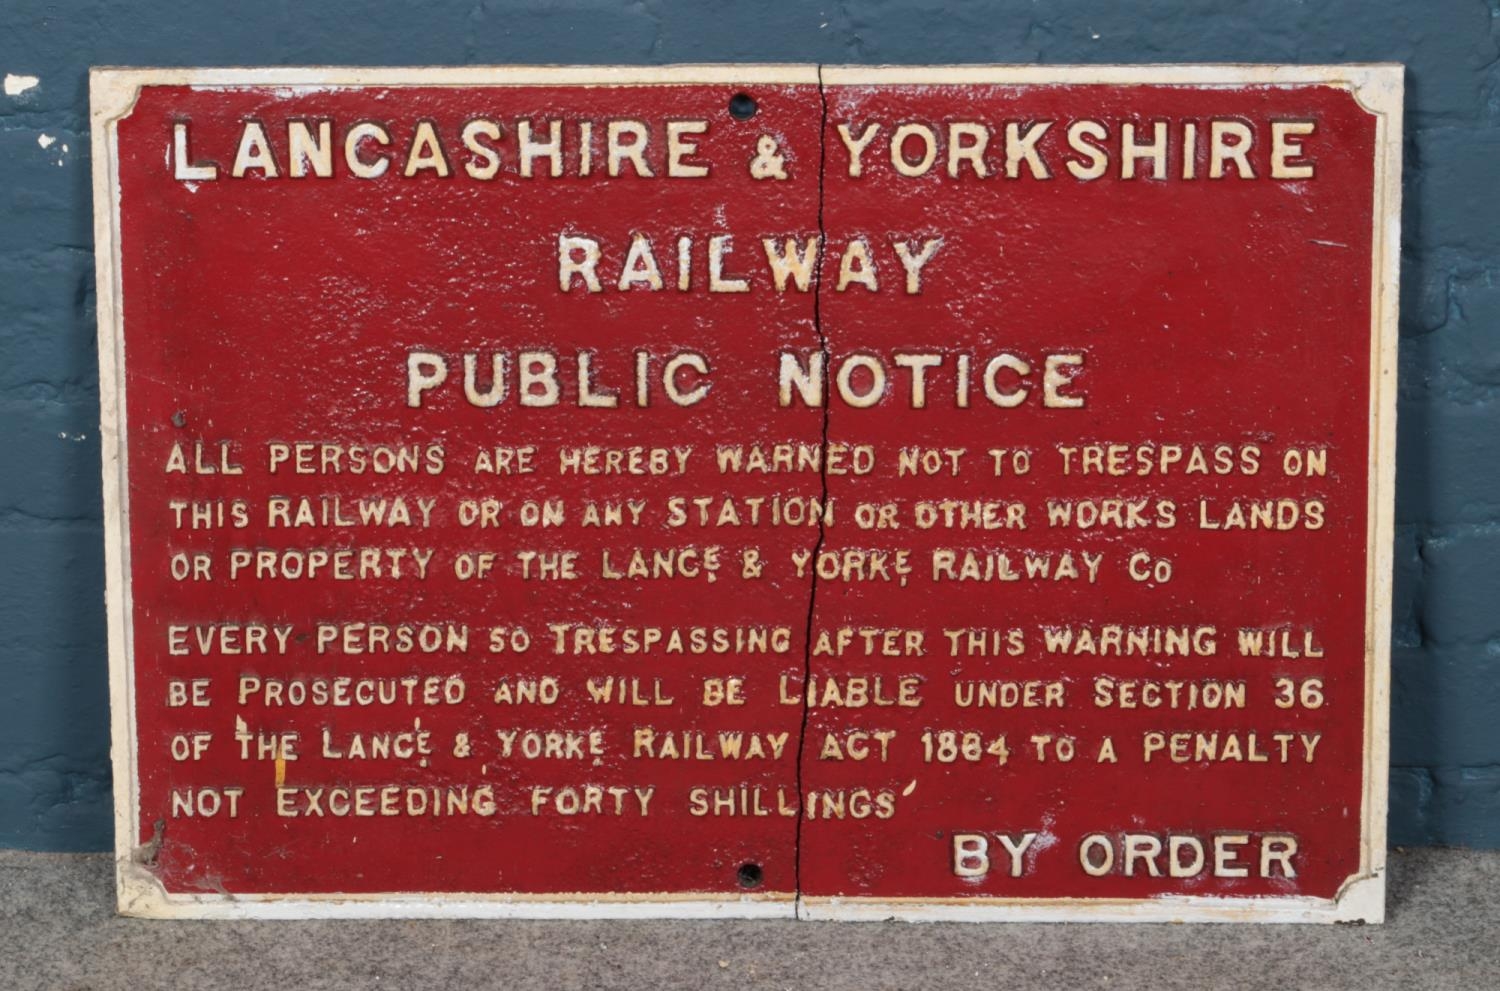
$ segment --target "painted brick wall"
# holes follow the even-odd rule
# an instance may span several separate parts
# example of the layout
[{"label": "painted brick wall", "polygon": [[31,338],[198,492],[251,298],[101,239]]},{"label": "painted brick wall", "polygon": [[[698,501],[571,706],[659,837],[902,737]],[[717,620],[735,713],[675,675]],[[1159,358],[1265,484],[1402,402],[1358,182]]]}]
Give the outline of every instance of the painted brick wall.
[{"label": "painted brick wall", "polygon": [[1032,62],[1055,63],[1227,61],[1283,62],[1398,61],[1409,65],[1404,227],[1391,841],[1500,847],[1500,0],[1157,0],[918,0],[914,2],[711,2],[707,0],[515,0],[225,3],[164,0],[7,0],[0,13],[0,248],[0,845],[53,850],[106,849],[111,841],[99,460],[86,75],[89,65],[392,64],[745,61],[860,63]]}]

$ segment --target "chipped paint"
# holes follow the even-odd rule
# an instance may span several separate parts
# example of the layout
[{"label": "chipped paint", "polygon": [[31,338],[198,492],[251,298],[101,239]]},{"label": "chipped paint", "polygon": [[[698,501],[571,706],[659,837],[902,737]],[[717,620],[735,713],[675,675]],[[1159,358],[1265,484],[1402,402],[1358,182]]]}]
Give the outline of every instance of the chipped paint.
[{"label": "chipped paint", "polygon": [[19,96],[39,86],[39,77],[33,75],[11,74],[7,73],[4,78],[3,83],[4,94],[8,96]]}]

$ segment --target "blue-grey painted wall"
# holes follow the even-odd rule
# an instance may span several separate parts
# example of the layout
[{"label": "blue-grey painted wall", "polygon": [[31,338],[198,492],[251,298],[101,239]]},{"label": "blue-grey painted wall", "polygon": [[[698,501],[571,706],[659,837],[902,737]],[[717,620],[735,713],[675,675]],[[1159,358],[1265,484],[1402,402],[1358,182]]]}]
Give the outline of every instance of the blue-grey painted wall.
[{"label": "blue-grey painted wall", "polygon": [[771,2],[767,0],[471,0],[461,3],[168,0],[8,0],[0,6],[0,74],[37,76],[40,84],[0,104],[0,846],[64,850],[105,849],[111,842],[94,302],[86,72],[90,65],[402,64],[777,61],[846,63],[1255,61],[1280,62],[1400,61],[1409,65],[1404,225],[1391,842],[1500,846],[1500,67],[1500,0],[990,0]]}]

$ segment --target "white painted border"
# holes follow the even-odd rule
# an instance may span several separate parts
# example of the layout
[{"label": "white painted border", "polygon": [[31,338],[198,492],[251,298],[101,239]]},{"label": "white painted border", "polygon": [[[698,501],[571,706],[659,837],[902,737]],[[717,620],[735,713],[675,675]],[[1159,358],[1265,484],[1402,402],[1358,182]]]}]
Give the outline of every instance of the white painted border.
[{"label": "white painted border", "polygon": [[[1384,916],[1392,544],[1394,537],[1394,452],[1403,66],[1390,64],[1325,66],[1243,65],[886,67],[716,64],[671,66],[380,68],[305,67],[197,69],[95,68],[90,75],[103,475],[118,907],[121,914],[157,918],[783,918],[934,921],[1381,922]],[[1332,85],[1347,89],[1377,119],[1372,267],[1371,439],[1368,458],[1369,519],[1366,603],[1366,721],[1360,868],[1334,899],[1168,897],[1142,900],[793,898],[790,894],[679,896],[664,892],[621,897],[579,893],[521,896],[488,893],[168,895],[150,871],[136,863],[138,807],[129,563],[124,341],[120,292],[118,151],[116,129],[145,86],[338,88],[376,86],[582,86],[716,84],[818,85],[831,86],[925,85],[1170,85],[1222,87]]]}]

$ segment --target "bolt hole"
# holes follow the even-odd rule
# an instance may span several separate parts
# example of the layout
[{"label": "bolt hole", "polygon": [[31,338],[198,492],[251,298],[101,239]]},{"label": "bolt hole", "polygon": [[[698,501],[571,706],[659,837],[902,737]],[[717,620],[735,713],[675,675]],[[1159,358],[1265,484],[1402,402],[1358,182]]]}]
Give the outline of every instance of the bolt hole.
[{"label": "bolt hole", "polygon": [[756,114],[758,109],[757,103],[749,94],[741,92],[734,95],[729,102],[728,109],[731,116],[738,120],[748,120]]},{"label": "bolt hole", "polygon": [[763,881],[763,870],[760,864],[754,863],[746,863],[739,866],[737,873],[738,882],[742,888],[751,889],[760,887]]}]

